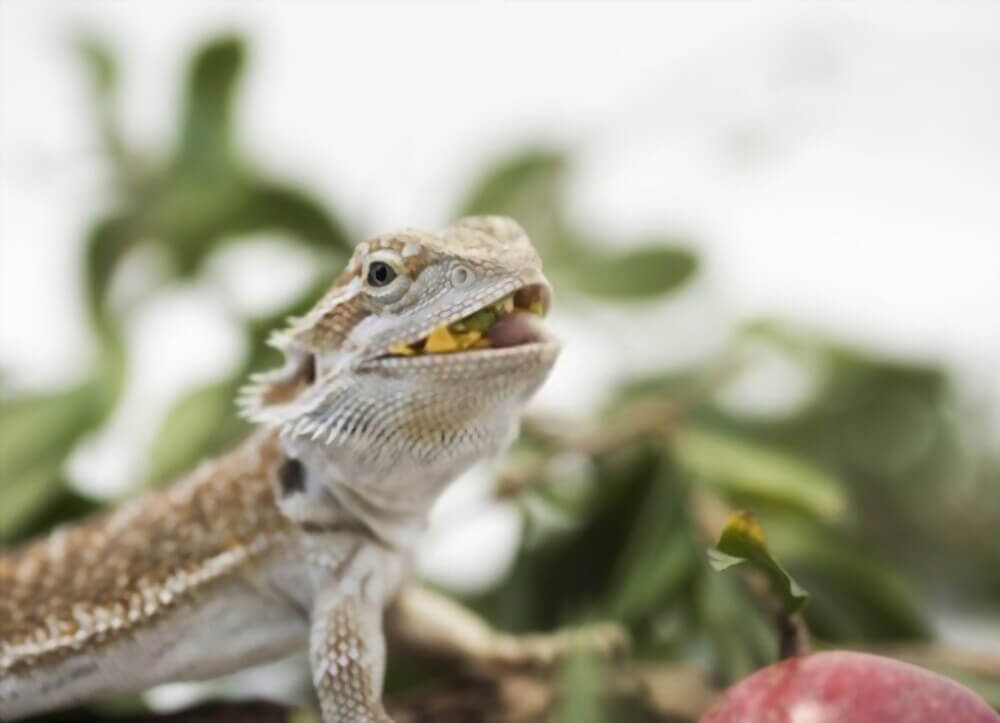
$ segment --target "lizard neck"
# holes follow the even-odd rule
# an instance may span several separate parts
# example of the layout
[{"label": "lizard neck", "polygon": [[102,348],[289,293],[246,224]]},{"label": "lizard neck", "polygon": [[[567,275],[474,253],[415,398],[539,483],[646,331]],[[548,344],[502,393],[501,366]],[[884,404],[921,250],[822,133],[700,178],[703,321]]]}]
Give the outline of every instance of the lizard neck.
[{"label": "lizard neck", "polygon": [[281,442],[289,459],[300,467],[290,489],[279,490],[278,502],[285,514],[300,523],[336,524],[346,519],[358,520],[379,539],[399,549],[411,549],[426,526],[430,508],[446,486],[480,459],[497,454],[510,444],[518,431],[514,404],[510,409],[481,419],[477,424],[452,435],[446,434],[420,443],[371,445],[351,437],[335,443],[318,444],[301,436],[282,435]]}]

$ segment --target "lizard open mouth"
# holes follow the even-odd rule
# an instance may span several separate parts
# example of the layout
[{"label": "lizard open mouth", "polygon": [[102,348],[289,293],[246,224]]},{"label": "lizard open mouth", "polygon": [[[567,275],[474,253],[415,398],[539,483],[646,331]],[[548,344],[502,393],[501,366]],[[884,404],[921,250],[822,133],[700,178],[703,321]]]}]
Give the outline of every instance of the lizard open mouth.
[{"label": "lizard open mouth", "polygon": [[548,288],[542,284],[531,284],[521,288],[461,319],[437,326],[425,336],[414,342],[406,344],[395,344],[389,348],[389,357],[407,357],[434,354],[441,354],[510,347],[544,341],[548,337],[538,320],[547,313],[550,301]]},{"label": "lizard open mouth", "polygon": [[[550,302],[550,292],[547,284],[537,283],[524,286],[464,317],[436,327],[421,338],[410,343],[392,345],[379,359],[396,360],[459,352],[488,354],[493,350],[550,342],[552,338],[541,324],[541,318],[547,313]],[[314,351],[287,346],[283,348],[285,363],[281,368],[253,375],[250,384],[242,390],[241,404],[244,408],[259,409],[291,402],[315,383],[320,375],[318,359]]]}]

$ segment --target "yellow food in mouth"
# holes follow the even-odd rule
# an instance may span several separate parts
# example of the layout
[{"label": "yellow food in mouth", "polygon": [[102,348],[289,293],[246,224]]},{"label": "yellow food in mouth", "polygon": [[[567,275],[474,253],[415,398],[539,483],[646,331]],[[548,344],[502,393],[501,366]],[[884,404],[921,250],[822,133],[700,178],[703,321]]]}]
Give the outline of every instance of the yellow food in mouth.
[{"label": "yellow food in mouth", "polygon": [[522,307],[514,302],[516,294],[512,293],[497,302],[453,323],[436,327],[425,338],[410,344],[397,344],[389,347],[389,354],[397,356],[415,356],[425,354],[453,353],[473,349],[484,349],[495,346],[489,332],[498,320],[519,310],[542,316],[546,308],[540,299],[532,299]]},{"label": "yellow food in mouth", "polygon": [[389,348],[390,353],[401,356],[412,356],[424,353],[445,353],[465,350],[473,348],[487,348],[491,345],[489,339],[484,337],[482,332],[476,330],[459,333],[453,331],[449,326],[442,325],[435,328],[426,338],[421,349],[415,348],[415,345],[397,344]]}]

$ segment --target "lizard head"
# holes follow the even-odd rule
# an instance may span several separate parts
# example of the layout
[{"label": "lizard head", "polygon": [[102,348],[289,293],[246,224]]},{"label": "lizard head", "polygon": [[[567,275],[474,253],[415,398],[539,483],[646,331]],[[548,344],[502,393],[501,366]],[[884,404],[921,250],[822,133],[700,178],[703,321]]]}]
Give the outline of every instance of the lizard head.
[{"label": "lizard head", "polygon": [[518,223],[503,217],[470,217],[436,234],[409,230],[380,235],[358,244],[345,270],[312,309],[272,336],[270,343],[284,353],[287,362],[281,369],[254,376],[240,398],[243,412],[249,419],[280,430],[284,439],[300,450],[318,447],[337,448],[336,461],[373,462],[374,455],[401,462],[431,463],[443,457],[469,461],[495,452],[511,440],[523,402],[542,384],[560,349],[539,323],[549,309],[551,293],[537,253]]}]

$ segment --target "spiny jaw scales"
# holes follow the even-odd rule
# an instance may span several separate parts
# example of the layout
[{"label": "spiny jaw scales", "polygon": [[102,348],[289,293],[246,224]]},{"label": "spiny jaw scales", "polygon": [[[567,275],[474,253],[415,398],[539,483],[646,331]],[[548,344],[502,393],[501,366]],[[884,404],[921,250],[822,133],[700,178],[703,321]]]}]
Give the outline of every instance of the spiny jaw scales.
[{"label": "spiny jaw scales", "polygon": [[[549,309],[550,293],[547,285],[539,283],[527,285],[463,318],[437,327],[424,337],[412,343],[393,345],[378,360],[390,360],[397,365],[407,359],[457,353],[490,355],[501,350],[554,341],[540,322]],[[252,375],[250,384],[243,388],[239,402],[246,416],[261,422],[261,413],[279,408],[296,400],[319,380],[320,373],[315,353],[310,350],[284,345],[286,360],[282,368]]]}]

